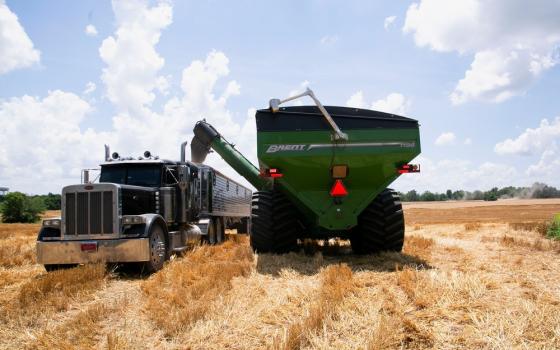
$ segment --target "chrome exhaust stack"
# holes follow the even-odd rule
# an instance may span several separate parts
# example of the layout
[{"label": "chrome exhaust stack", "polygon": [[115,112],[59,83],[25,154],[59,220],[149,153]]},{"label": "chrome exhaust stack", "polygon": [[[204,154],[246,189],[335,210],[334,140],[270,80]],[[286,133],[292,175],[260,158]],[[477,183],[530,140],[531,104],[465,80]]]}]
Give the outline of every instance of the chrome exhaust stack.
[{"label": "chrome exhaust stack", "polygon": [[111,161],[110,153],[110,149],[109,145],[104,144],[106,145],[104,145],[105,151],[105,160],[106,162]]},{"label": "chrome exhaust stack", "polygon": [[188,141],[186,141],[181,144],[180,157],[181,164],[186,162],[186,150],[185,150],[188,143]]}]

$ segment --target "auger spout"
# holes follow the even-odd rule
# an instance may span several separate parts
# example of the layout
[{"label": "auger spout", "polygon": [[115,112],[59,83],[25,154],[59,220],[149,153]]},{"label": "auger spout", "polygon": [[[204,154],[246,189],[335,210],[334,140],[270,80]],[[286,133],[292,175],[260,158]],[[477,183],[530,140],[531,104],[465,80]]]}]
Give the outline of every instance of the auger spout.
[{"label": "auger spout", "polygon": [[211,148],[215,151],[237,172],[256,188],[261,190],[265,185],[267,179],[260,176],[259,169],[253,164],[218,132],[214,127],[205,121],[198,121],[193,129],[194,135],[191,145],[191,160],[196,163],[203,163]]}]

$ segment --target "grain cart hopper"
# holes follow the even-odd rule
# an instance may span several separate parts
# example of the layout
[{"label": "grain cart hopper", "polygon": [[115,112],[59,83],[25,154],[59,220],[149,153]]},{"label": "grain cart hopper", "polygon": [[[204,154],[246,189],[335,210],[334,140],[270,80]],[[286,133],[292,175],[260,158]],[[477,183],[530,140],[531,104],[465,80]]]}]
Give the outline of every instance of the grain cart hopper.
[{"label": "grain cart hopper", "polygon": [[[252,197],[252,211],[251,246],[258,252],[286,252],[295,248],[298,239],[307,238],[325,239],[334,237],[349,238],[355,253],[374,253],[380,251],[401,251],[404,238],[404,221],[401,203],[397,193],[387,187],[401,174],[419,171],[419,166],[407,164],[420,153],[419,125],[415,119],[364,109],[331,106],[323,107],[310,89],[302,94],[282,101],[276,99],[270,100],[270,107],[256,111],[258,169],[220,135],[216,129],[204,121],[198,122],[194,129],[194,138],[191,144],[192,161],[202,162],[211,148],[259,190]],[[316,106],[279,107],[283,102],[308,95],[315,101]]]}]

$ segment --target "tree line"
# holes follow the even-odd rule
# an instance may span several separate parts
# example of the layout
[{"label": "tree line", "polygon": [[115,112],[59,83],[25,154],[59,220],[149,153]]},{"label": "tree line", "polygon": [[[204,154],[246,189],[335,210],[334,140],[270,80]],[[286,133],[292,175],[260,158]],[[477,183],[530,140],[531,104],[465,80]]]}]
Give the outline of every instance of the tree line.
[{"label": "tree line", "polygon": [[479,191],[481,190],[471,191],[457,190],[453,191],[450,189],[443,193],[427,191],[420,193],[415,190],[412,190],[405,193],[399,192],[402,201],[408,202],[421,201],[436,201],[459,200],[477,200],[494,201],[499,199],[518,198],[526,199],[535,198],[560,198],[560,190],[554,187],[541,183],[535,183],[530,187],[518,187],[510,186],[501,188],[495,187],[488,191]]},{"label": "tree line", "polygon": [[20,192],[11,192],[3,196],[0,196],[0,211],[2,222],[9,223],[13,223],[17,222],[28,223],[36,222],[40,219],[40,215],[46,210],[60,210],[61,206],[61,195],[59,194],[48,193],[47,195],[34,195],[30,196]]}]

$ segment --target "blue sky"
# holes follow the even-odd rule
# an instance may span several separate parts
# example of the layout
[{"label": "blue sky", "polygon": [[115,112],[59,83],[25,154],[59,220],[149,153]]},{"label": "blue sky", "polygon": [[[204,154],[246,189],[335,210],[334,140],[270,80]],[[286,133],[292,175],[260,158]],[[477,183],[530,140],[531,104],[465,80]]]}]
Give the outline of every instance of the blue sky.
[{"label": "blue sky", "polygon": [[[524,9],[522,1],[465,0],[452,5],[442,0],[392,1],[289,1],[285,2],[241,1],[20,1],[0,0],[0,67],[0,131],[0,185],[30,193],[59,192],[60,186],[78,181],[80,167],[94,167],[101,160],[103,144],[107,142],[122,153],[141,154],[145,148],[166,157],[177,158],[179,143],[190,138],[193,122],[204,115],[254,159],[254,125],[250,109],[265,107],[271,97],[286,97],[309,85],[324,104],[375,108],[403,114],[420,120],[423,152],[419,159],[424,173],[399,179],[395,185],[400,190],[488,189],[493,186],[528,185],[540,181],[559,186],[560,125],[559,112],[560,71],[557,66],[560,37],[560,3],[536,0],[534,9]],[[209,161],[234,176],[218,158]],[[93,26],[96,33],[86,34],[87,25]],[[85,93],[88,83],[96,89]]]}]

